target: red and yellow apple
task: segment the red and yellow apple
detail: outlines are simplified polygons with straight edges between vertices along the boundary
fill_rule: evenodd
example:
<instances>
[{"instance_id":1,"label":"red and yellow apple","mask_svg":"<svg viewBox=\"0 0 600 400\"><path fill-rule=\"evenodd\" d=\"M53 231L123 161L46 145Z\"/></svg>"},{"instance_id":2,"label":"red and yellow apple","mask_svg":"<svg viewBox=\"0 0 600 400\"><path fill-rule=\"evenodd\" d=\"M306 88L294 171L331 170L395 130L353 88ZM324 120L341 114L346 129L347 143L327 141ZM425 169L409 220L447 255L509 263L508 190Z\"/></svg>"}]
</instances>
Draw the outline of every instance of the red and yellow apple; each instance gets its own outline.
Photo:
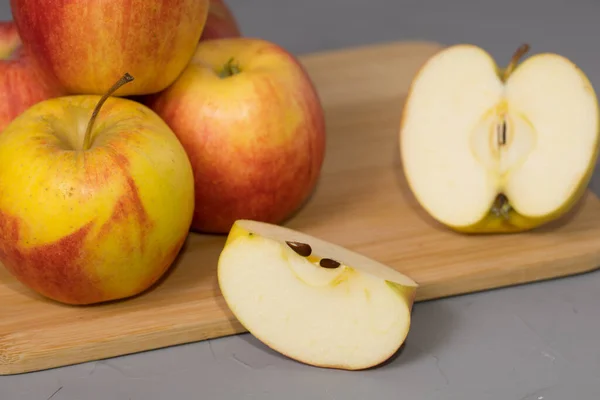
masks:
<instances>
[{"instance_id":1,"label":"red and yellow apple","mask_svg":"<svg viewBox=\"0 0 600 400\"><path fill-rule=\"evenodd\" d=\"M242 36L238 22L230 8L224 0L210 0L208 16L201 38L201 40L206 40L224 38L232 38Z\"/></svg>"},{"instance_id":2,"label":"red and yellow apple","mask_svg":"<svg viewBox=\"0 0 600 400\"><path fill-rule=\"evenodd\" d=\"M129 85L124 86L114 95L127 96L158 92L172 83L190 61L202 33L208 13L209 0L114 0L92 1L11 0L11 11L25 47L37 58L42 67L56 76L58 82L72 94L104 94L123 73L128 72L137 78Z\"/></svg>"},{"instance_id":3,"label":"red and yellow apple","mask_svg":"<svg viewBox=\"0 0 600 400\"><path fill-rule=\"evenodd\" d=\"M245 38L228 38L200 42L192 61L179 78L166 90L143 100L170 126L185 148L194 170L196 201L192 229L199 232L226 233L237 219L251 219L274 223L283 221L301 206L313 190L319 177L324 158L326 137L324 115L320 100L311 80L297 60L283 48L264 40Z\"/></svg>"},{"instance_id":4,"label":"red and yellow apple","mask_svg":"<svg viewBox=\"0 0 600 400\"><path fill-rule=\"evenodd\" d=\"M35 60L22 50L20 38L15 24L11 21L0 21L0 133L17 116L31 106L43 100L63 95L64 91L60 87L49 75L36 65Z\"/></svg>"},{"instance_id":5,"label":"red and yellow apple","mask_svg":"<svg viewBox=\"0 0 600 400\"><path fill-rule=\"evenodd\" d=\"M170 128L146 106L128 99L93 95L74 95L49 99L35 104L12 121L0 136L0 263L25 286L46 297L63 303L84 305L126 298L141 293L155 283L172 264L187 237L194 207L194 188L193 173L185 151Z\"/></svg>"}]
</instances>

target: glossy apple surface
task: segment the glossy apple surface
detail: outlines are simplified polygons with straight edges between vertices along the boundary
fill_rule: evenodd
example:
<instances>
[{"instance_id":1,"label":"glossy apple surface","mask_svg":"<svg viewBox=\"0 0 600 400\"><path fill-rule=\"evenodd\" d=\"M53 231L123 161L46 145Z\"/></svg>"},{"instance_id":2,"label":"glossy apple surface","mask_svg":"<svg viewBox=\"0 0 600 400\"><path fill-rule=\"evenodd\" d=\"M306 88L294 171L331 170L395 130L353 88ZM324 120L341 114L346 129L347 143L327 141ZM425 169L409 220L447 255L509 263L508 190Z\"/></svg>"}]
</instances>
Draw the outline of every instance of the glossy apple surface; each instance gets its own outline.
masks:
<instances>
[{"instance_id":1,"label":"glossy apple surface","mask_svg":"<svg viewBox=\"0 0 600 400\"><path fill-rule=\"evenodd\" d=\"M109 0L87 1L43 0L11 0L11 10L25 47L38 59L42 67L57 78L58 82L72 94L104 94L125 72L135 76L135 81L121 88L115 95L126 96L158 92L172 83L190 61L201 35L208 13L209 0Z\"/></svg>"},{"instance_id":2,"label":"glossy apple surface","mask_svg":"<svg viewBox=\"0 0 600 400\"><path fill-rule=\"evenodd\" d=\"M215 233L226 233L237 219L252 219L275 223L285 220L305 202L316 186L324 159L326 134L324 112L313 83L296 58L276 44L259 39L241 38L228 38L201 42L191 63L173 85L159 94L143 100L169 124L185 148L194 169L196 202L192 228L197 231Z\"/></svg>"},{"instance_id":3,"label":"glossy apple surface","mask_svg":"<svg viewBox=\"0 0 600 400\"><path fill-rule=\"evenodd\" d=\"M36 64L35 60L23 51L20 38L15 25L12 21L0 21L0 133L17 116L31 106L43 100L63 95L65 93L56 82Z\"/></svg>"},{"instance_id":4,"label":"glossy apple surface","mask_svg":"<svg viewBox=\"0 0 600 400\"><path fill-rule=\"evenodd\" d=\"M0 209L0 262L22 283L43 296L68 304L90 304L125 298L141 293L157 281L172 264L187 237L194 207L194 184L191 166L183 148L169 127L154 113L142 104L124 98L108 97L88 133L86 127L101 96L93 95L78 95L49 99L32 106L14 120L0 136Z\"/></svg>"}]
</instances>

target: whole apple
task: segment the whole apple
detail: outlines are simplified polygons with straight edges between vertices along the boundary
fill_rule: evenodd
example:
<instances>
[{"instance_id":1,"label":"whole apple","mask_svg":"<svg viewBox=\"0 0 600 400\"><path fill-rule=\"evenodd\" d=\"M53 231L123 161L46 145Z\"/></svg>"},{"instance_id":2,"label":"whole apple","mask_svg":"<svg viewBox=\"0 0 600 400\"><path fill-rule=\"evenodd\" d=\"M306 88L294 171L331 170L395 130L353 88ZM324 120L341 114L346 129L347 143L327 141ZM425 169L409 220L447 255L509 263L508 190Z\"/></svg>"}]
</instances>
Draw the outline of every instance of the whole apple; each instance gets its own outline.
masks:
<instances>
[{"instance_id":1,"label":"whole apple","mask_svg":"<svg viewBox=\"0 0 600 400\"><path fill-rule=\"evenodd\" d=\"M74 95L45 100L28 109L11 122L0 137L0 262L23 284L42 295L63 303L84 305L126 298L141 293L155 283L172 264L187 237L194 207L194 184L191 166L183 148L170 128L153 112L142 104L123 98L93 95ZM132 78L123 78L111 91Z\"/></svg>"},{"instance_id":2,"label":"whole apple","mask_svg":"<svg viewBox=\"0 0 600 400\"><path fill-rule=\"evenodd\" d=\"M210 0L208 17L200 40L208 40L212 39L242 37L238 22L230 8L224 0Z\"/></svg>"},{"instance_id":3,"label":"whole apple","mask_svg":"<svg viewBox=\"0 0 600 400\"><path fill-rule=\"evenodd\" d=\"M63 95L64 92L57 83L36 64L34 59L24 52L21 46L21 41L15 24L11 21L0 21L0 133L17 116L31 106L43 100Z\"/></svg>"},{"instance_id":4,"label":"whole apple","mask_svg":"<svg viewBox=\"0 0 600 400\"><path fill-rule=\"evenodd\" d=\"M192 61L179 78L166 90L143 100L167 122L184 146L194 168L196 201L192 229L199 232L226 233L235 220L243 218L278 223L287 218L300 207L312 192L318 180L324 158L326 133L323 108L311 80L295 57L279 46L264 40L247 38L228 38L200 42Z\"/></svg>"},{"instance_id":5,"label":"whole apple","mask_svg":"<svg viewBox=\"0 0 600 400\"><path fill-rule=\"evenodd\" d=\"M72 94L104 94L125 70L135 76L135 81L121 88L115 95L125 96L146 94L160 91L172 83L190 61L205 25L208 12L208 0L108 0L86 1L46 0L11 0L11 11L25 48L29 50L39 61L42 67L54 75L60 84Z\"/></svg>"}]
</instances>

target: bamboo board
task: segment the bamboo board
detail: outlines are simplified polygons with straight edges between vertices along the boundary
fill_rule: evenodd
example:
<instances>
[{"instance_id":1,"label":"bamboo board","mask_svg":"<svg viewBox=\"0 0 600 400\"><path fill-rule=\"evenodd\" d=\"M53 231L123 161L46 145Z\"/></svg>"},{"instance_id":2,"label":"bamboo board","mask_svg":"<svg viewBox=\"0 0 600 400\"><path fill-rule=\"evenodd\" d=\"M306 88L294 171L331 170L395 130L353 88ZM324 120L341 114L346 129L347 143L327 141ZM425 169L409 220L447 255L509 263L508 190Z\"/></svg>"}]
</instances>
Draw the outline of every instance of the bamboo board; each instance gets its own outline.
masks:
<instances>
[{"instance_id":1,"label":"bamboo board","mask_svg":"<svg viewBox=\"0 0 600 400\"><path fill-rule=\"evenodd\" d=\"M317 87L326 110L328 134L327 153L321 180L312 198L286 225L322 237L363 253L402 271L419 282L418 301L518 284L594 270L600 261L600 201L589 192L571 216L536 232L503 236L464 236L453 233L433 223L418 206L407 189L399 165L397 132L404 99L412 77L425 60L441 47L436 44L419 42L401 42L309 55L301 58ZM230 313L219 293L215 272L224 237L191 234L179 259L162 282L145 294L122 302L83 308L65 306L42 299L22 286L0 267L0 374L4 375L45 369L239 333L245 331Z\"/></svg>"}]
</instances>

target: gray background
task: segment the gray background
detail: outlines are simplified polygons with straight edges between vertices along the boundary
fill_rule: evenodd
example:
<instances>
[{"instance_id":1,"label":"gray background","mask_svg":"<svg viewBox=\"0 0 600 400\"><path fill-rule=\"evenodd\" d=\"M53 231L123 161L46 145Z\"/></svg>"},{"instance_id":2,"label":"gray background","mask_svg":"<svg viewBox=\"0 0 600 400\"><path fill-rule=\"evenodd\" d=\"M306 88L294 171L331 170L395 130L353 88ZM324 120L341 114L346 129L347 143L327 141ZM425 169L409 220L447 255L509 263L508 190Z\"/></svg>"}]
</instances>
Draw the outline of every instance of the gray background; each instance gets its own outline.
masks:
<instances>
[{"instance_id":1,"label":"gray background","mask_svg":"<svg viewBox=\"0 0 600 400\"><path fill-rule=\"evenodd\" d=\"M0 400L46 400L54 394L52 400L92 400L275 399L279 400L312 399L550 400L596 400L600 398L600 273L416 304L414 321L405 350L393 362L379 369L362 372L322 370L298 364L273 353L247 334L36 373L0 378ZM499 1L389 0L229 0L245 34L271 40L296 53L300 53L394 40L427 39L447 44L469 42L484 46L499 60L507 60L516 47L524 41L530 42L533 52L555 51L572 59L589 75L594 85L600 89L600 2L592 0L507 0ZM0 0L0 16L10 18L8 0ZM600 181L595 177L592 186L597 194Z\"/></svg>"}]
</instances>

